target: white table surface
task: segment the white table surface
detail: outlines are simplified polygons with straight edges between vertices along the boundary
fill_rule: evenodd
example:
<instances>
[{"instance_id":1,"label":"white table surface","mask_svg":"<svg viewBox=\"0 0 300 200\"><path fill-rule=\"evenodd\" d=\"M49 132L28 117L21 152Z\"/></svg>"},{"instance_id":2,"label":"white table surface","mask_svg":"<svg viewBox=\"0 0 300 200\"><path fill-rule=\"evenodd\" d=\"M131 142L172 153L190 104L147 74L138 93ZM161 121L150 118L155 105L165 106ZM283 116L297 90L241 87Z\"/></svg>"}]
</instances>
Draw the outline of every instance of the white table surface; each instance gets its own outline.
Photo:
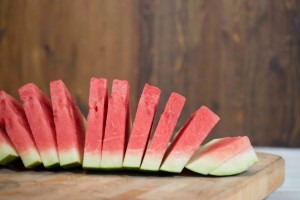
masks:
<instances>
[{"instance_id":1,"label":"white table surface","mask_svg":"<svg viewBox=\"0 0 300 200\"><path fill-rule=\"evenodd\" d=\"M285 180L283 184L283 185L270 195L267 199L270 200L300 200L300 148L280 148L260 147L255 147L256 152L261 152L279 155L284 158L285 162Z\"/></svg>"}]
</instances>

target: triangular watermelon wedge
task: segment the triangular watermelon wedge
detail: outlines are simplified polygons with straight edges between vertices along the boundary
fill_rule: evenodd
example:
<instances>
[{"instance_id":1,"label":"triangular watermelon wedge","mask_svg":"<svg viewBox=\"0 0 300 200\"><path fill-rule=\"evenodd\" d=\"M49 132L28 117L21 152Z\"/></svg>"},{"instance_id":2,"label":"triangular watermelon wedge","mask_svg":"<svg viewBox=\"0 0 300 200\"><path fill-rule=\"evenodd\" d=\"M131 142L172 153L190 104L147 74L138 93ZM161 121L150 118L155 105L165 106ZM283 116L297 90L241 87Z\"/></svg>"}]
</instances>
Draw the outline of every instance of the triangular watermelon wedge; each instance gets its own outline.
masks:
<instances>
[{"instance_id":1,"label":"triangular watermelon wedge","mask_svg":"<svg viewBox=\"0 0 300 200\"><path fill-rule=\"evenodd\" d=\"M6 165L12 162L18 158L19 158L19 156L15 148L7 135L7 134L4 129L0 126L0 164L5 165Z\"/></svg>"},{"instance_id":2,"label":"triangular watermelon wedge","mask_svg":"<svg viewBox=\"0 0 300 200\"><path fill-rule=\"evenodd\" d=\"M177 122L180 115L185 102L185 97L182 96L176 93L172 93L169 98L167 103L161 116L155 131L146 151L141 167L141 170L150 171L158 171L168 146L169 141L171 137Z\"/></svg>"},{"instance_id":3,"label":"triangular watermelon wedge","mask_svg":"<svg viewBox=\"0 0 300 200\"><path fill-rule=\"evenodd\" d=\"M218 116L205 106L202 106L197 110L181 129L177 135L174 141L168 151L161 167L160 170L165 171L171 172L180 173L198 148L219 120Z\"/></svg>"},{"instance_id":4,"label":"triangular watermelon wedge","mask_svg":"<svg viewBox=\"0 0 300 200\"><path fill-rule=\"evenodd\" d=\"M147 143L151 130L154 118L156 113L157 107L158 102L160 97L160 89L156 87L146 84L144 87L138 106L135 118L132 129L127 147L125 156L123 164L123 167L128 168L134 168L138 169L140 167Z\"/></svg>"},{"instance_id":5,"label":"triangular watermelon wedge","mask_svg":"<svg viewBox=\"0 0 300 200\"><path fill-rule=\"evenodd\" d=\"M81 166L83 157L84 137L85 130L84 123L85 120L78 107L72 97L65 84L60 80L50 82L50 89L52 104L55 125L58 150L60 162L60 165L65 168L68 168L77 166Z\"/></svg>"},{"instance_id":6,"label":"triangular watermelon wedge","mask_svg":"<svg viewBox=\"0 0 300 200\"><path fill-rule=\"evenodd\" d=\"M250 147L252 147L249 139L247 136L229 137L219 139L215 139L205 145L197 150L186 166L186 168L197 173L205 175L209 174L230 159L239 154Z\"/></svg>"},{"instance_id":7,"label":"triangular watermelon wedge","mask_svg":"<svg viewBox=\"0 0 300 200\"><path fill-rule=\"evenodd\" d=\"M0 91L0 123L4 126L6 131L14 146L18 152L25 167L30 168L43 164L41 159L35 143L29 126L23 109L20 103L14 98L3 91Z\"/></svg>"},{"instance_id":8,"label":"triangular watermelon wedge","mask_svg":"<svg viewBox=\"0 0 300 200\"><path fill-rule=\"evenodd\" d=\"M103 143L102 153L101 168L104 169L117 169L122 168L122 165L125 151L126 143L128 137L130 117L129 108L129 85L127 81L123 80L114 80L112 85L112 89L111 96L108 102L108 107L106 123L105 132Z\"/></svg>"},{"instance_id":9,"label":"triangular watermelon wedge","mask_svg":"<svg viewBox=\"0 0 300 200\"><path fill-rule=\"evenodd\" d=\"M53 117L51 101L46 96L35 84L31 83L22 86L19 90L19 94L23 102L23 107L34 138L36 144L40 154L43 164L47 169L52 167L59 166L59 159L57 149L55 127Z\"/></svg>"},{"instance_id":10,"label":"triangular watermelon wedge","mask_svg":"<svg viewBox=\"0 0 300 200\"><path fill-rule=\"evenodd\" d=\"M105 127L107 108L107 98L108 94L107 83L107 79L99 78L91 78L90 83L89 106L89 111L87 121L85 144L84 151L83 168L96 169L100 168L101 161L101 157L102 145Z\"/></svg>"}]
</instances>

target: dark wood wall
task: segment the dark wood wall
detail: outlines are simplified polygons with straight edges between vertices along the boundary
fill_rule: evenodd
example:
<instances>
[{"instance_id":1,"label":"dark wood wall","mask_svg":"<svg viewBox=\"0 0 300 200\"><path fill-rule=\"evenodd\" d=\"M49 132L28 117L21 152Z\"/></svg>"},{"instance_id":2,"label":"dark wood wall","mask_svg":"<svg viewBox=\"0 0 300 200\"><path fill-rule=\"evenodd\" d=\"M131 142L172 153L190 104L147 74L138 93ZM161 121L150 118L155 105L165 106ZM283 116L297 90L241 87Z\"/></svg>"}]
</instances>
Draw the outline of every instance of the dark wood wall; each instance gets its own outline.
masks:
<instances>
[{"instance_id":1,"label":"dark wood wall","mask_svg":"<svg viewBox=\"0 0 300 200\"><path fill-rule=\"evenodd\" d=\"M203 104L207 105L221 117L221 121L214 130L210 137L241 135L248 135L255 145L300 147L300 0L269 0L245 1L229 0L225 1L175 0L121 0L62 0L51 1L19 0L0 0L0 88L17 97L17 88L26 83L34 82L49 95L49 81L57 79L64 80L82 110L86 113L90 76L107 77L111 83L114 78L129 80L131 87L131 108L133 115L143 86L146 82L162 88L162 95L158 113L161 112L170 92L175 91L186 96L187 101L177 128L185 122L190 114Z\"/></svg>"}]
</instances>

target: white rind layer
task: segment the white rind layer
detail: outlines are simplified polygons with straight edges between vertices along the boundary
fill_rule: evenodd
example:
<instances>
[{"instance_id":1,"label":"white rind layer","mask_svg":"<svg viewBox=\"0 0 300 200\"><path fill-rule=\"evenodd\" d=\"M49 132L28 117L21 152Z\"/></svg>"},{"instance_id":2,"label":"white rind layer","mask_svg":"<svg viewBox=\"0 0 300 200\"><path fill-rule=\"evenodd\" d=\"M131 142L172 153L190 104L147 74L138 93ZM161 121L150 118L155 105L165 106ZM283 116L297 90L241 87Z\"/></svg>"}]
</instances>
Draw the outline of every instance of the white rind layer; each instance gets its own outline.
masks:
<instances>
[{"instance_id":1,"label":"white rind layer","mask_svg":"<svg viewBox=\"0 0 300 200\"><path fill-rule=\"evenodd\" d=\"M161 163L161 159L159 159L152 155L148 154L148 156L146 157L144 157L144 159L140 168L141 170L148 171L159 171L159 168Z\"/></svg>"},{"instance_id":2,"label":"white rind layer","mask_svg":"<svg viewBox=\"0 0 300 200\"><path fill-rule=\"evenodd\" d=\"M171 155L169 155L163 163L161 167L160 166L160 171L163 171L177 173L181 173L183 167L187 161L187 157L189 156L183 154L182 152L175 152L173 151Z\"/></svg>"},{"instance_id":3,"label":"white rind layer","mask_svg":"<svg viewBox=\"0 0 300 200\"><path fill-rule=\"evenodd\" d=\"M103 169L118 169L122 168L122 161L123 163L122 153L117 153L117 152L114 154L110 153L106 153L102 152L102 158L100 167Z\"/></svg>"},{"instance_id":4,"label":"white rind layer","mask_svg":"<svg viewBox=\"0 0 300 200\"><path fill-rule=\"evenodd\" d=\"M101 158L99 154L95 153L90 153L86 152L84 153L83 164L83 168L89 169L88 168L96 169L100 168L101 162Z\"/></svg>"},{"instance_id":5,"label":"white rind layer","mask_svg":"<svg viewBox=\"0 0 300 200\"><path fill-rule=\"evenodd\" d=\"M186 168L197 173L204 174L202 175L206 175L211 171L212 171L218 167L221 165L217 163L219 162L217 161L215 162L208 157L202 157L201 159L197 159L197 154L203 151L221 139L214 139L198 149L185 167Z\"/></svg>"},{"instance_id":6,"label":"white rind layer","mask_svg":"<svg viewBox=\"0 0 300 200\"><path fill-rule=\"evenodd\" d=\"M36 150L36 149L31 148L33 149L30 149L25 152L26 151L22 152L19 152L21 159L23 163L26 168L31 168L39 165L42 164L42 161L39 154Z\"/></svg>"},{"instance_id":7,"label":"white rind layer","mask_svg":"<svg viewBox=\"0 0 300 200\"><path fill-rule=\"evenodd\" d=\"M224 176L238 174L245 171L257 162L258 162L258 159L256 154L253 148L249 148L249 149L237 155L223 164L213 171L208 174L218 176Z\"/></svg>"},{"instance_id":8,"label":"white rind layer","mask_svg":"<svg viewBox=\"0 0 300 200\"><path fill-rule=\"evenodd\" d=\"M139 156L135 156L130 154L126 154L125 159L124 157L123 167L126 168L139 168L141 163L141 158L140 160Z\"/></svg>"},{"instance_id":9,"label":"white rind layer","mask_svg":"<svg viewBox=\"0 0 300 200\"><path fill-rule=\"evenodd\" d=\"M0 145L0 164L6 164L8 163L6 162L12 160L15 158L18 158L19 156L17 152L14 148L14 147L11 146L7 144L3 143L1 144ZM8 160L6 161L4 160ZM3 163L2 162L3 160Z\"/></svg>"},{"instance_id":10,"label":"white rind layer","mask_svg":"<svg viewBox=\"0 0 300 200\"><path fill-rule=\"evenodd\" d=\"M59 154L60 166L65 167L76 165L81 165L82 162L81 159L80 155L77 149L69 149L71 150L60 151Z\"/></svg>"},{"instance_id":11,"label":"white rind layer","mask_svg":"<svg viewBox=\"0 0 300 200\"><path fill-rule=\"evenodd\" d=\"M55 165L59 165L59 158L57 152L57 150L55 149L48 149L50 150L40 152L40 154L44 167L50 167Z\"/></svg>"}]
</instances>

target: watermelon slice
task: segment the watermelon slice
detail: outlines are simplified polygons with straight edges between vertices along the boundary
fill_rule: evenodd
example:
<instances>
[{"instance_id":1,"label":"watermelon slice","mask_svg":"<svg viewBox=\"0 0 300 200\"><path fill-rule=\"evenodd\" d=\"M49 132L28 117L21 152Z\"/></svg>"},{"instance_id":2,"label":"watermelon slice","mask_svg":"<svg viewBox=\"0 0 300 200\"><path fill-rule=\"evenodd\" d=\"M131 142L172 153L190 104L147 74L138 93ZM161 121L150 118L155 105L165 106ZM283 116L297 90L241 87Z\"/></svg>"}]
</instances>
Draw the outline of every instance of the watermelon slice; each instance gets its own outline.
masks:
<instances>
[{"instance_id":1,"label":"watermelon slice","mask_svg":"<svg viewBox=\"0 0 300 200\"><path fill-rule=\"evenodd\" d=\"M160 89L156 87L146 84L144 87L138 106L135 118L129 140L123 164L123 167L128 168L139 168L144 154L145 149L149 136L152 127L153 121L155 116L160 95Z\"/></svg>"},{"instance_id":2,"label":"watermelon slice","mask_svg":"<svg viewBox=\"0 0 300 200\"><path fill-rule=\"evenodd\" d=\"M108 105L107 118L106 122L105 133L103 143L101 164L101 168L106 169L115 169L122 168L122 165L125 151L126 141L128 136L129 122L130 122L129 117L130 116L129 111L129 85L127 81L123 80L115 80L113 81L111 97L109 98Z\"/></svg>"},{"instance_id":3,"label":"watermelon slice","mask_svg":"<svg viewBox=\"0 0 300 200\"><path fill-rule=\"evenodd\" d=\"M165 171L180 173L183 169L194 153L201 144L206 137L219 120L219 117L206 107L204 105L198 109L181 129L175 139L167 153L160 170Z\"/></svg>"},{"instance_id":4,"label":"watermelon slice","mask_svg":"<svg viewBox=\"0 0 300 200\"><path fill-rule=\"evenodd\" d=\"M227 161L216 169L212 171L209 173L210 175L219 176L224 176L233 175L241 173L245 171L259 161L256 154L252 146L248 148L247 148L231 159Z\"/></svg>"},{"instance_id":5,"label":"watermelon slice","mask_svg":"<svg viewBox=\"0 0 300 200\"><path fill-rule=\"evenodd\" d=\"M107 108L107 80L102 78L96 79L98 78L91 78L90 83L89 106L89 112L87 120L87 125L85 143L84 151L83 166L85 168L90 168L95 169L100 168L101 160L101 156L102 144L104 133L105 127L105 123Z\"/></svg>"},{"instance_id":6,"label":"watermelon slice","mask_svg":"<svg viewBox=\"0 0 300 200\"><path fill-rule=\"evenodd\" d=\"M23 107L34 138L36 144L40 154L43 164L47 169L52 167L59 166L59 159L57 149L55 127L53 119L52 107L51 102L46 96L35 84L30 83L25 85L19 89L19 94L23 102Z\"/></svg>"},{"instance_id":7,"label":"watermelon slice","mask_svg":"<svg viewBox=\"0 0 300 200\"><path fill-rule=\"evenodd\" d=\"M18 158L19 158L19 156L15 148L11 142L5 131L1 126L0 129L0 164L5 165L10 163Z\"/></svg>"},{"instance_id":8,"label":"watermelon slice","mask_svg":"<svg viewBox=\"0 0 300 200\"><path fill-rule=\"evenodd\" d=\"M80 166L82 162L84 141L84 118L75 102L71 96L70 93L63 82L60 80L50 82L50 89L52 104L56 134L58 150L60 165L65 168Z\"/></svg>"},{"instance_id":9,"label":"watermelon slice","mask_svg":"<svg viewBox=\"0 0 300 200\"><path fill-rule=\"evenodd\" d=\"M240 153L251 146L250 139L246 136L242 137L227 137L225 138L212 140L211 142L198 149L185 167L190 170L204 175L208 174L216 169L224 163Z\"/></svg>"},{"instance_id":10,"label":"watermelon slice","mask_svg":"<svg viewBox=\"0 0 300 200\"><path fill-rule=\"evenodd\" d=\"M37 149L29 126L23 109L20 103L14 98L3 91L0 91L0 123L4 126L6 131L14 146L18 152L25 167L27 168L31 168L42 164L42 161L40 157L39 153Z\"/></svg>"},{"instance_id":11,"label":"watermelon slice","mask_svg":"<svg viewBox=\"0 0 300 200\"><path fill-rule=\"evenodd\" d=\"M152 171L158 171L162 161L164 155L168 146L169 141L171 137L185 102L185 97L182 96L176 93L172 93L170 96L162 114L153 136L147 149L141 166L141 170Z\"/></svg>"}]
</instances>

